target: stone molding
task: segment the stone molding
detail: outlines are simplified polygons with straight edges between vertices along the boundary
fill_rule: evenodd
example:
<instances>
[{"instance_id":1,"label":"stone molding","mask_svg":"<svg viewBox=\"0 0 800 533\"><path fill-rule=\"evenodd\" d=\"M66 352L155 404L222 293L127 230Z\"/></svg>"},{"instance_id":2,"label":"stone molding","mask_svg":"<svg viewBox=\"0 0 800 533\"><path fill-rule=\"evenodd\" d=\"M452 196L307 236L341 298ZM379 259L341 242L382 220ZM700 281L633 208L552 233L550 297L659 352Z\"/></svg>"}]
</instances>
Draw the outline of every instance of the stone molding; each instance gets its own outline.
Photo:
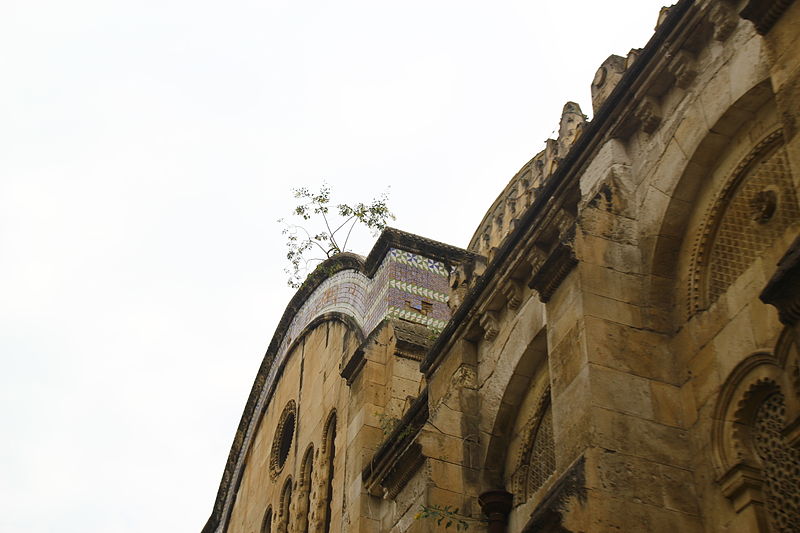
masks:
<instances>
[{"instance_id":1,"label":"stone molding","mask_svg":"<svg viewBox=\"0 0 800 533\"><path fill-rule=\"evenodd\" d=\"M271 449L269 463L269 468L270 478L274 481L282 471L285 461L281 461L280 455L282 447L290 448L294 440L297 427L297 406L295 400L290 400L283 409L274 433ZM287 435L284 434L286 427L291 422L291 434ZM284 442L288 438L289 443Z\"/></svg>"},{"instance_id":2,"label":"stone molding","mask_svg":"<svg viewBox=\"0 0 800 533\"><path fill-rule=\"evenodd\" d=\"M544 234L554 229L550 221L555 212L569 206L568 212L575 213L580 196L579 179L583 166L609 139L620 136L632 122L633 112L646 85L655 83L656 75L666 70L666 50L671 54L680 49L680 39L684 41L696 33L696 29L702 22L703 14L691 0L680 0L669 12L647 45L636 55L637 60L626 66L625 73L597 111L594 117L575 139L567 153L561 157L550 178L543 182L529 205L520 216L514 230L507 235L483 271L470 286L449 322L419 366L429 376L439 363L451 342L474 330L481 310L475 309L479 302L492 302L492 311L507 301L499 289L506 278L518 279L521 272L531 273L530 279L539 272L536 267L547 259L531 249L538 247L548 250L559 237ZM549 276L543 273L535 282L547 299L576 264L568 240L562 244L567 248L553 248L561 261L553 261L559 273ZM523 266L532 252L528 266Z\"/></svg>"}]
</instances>

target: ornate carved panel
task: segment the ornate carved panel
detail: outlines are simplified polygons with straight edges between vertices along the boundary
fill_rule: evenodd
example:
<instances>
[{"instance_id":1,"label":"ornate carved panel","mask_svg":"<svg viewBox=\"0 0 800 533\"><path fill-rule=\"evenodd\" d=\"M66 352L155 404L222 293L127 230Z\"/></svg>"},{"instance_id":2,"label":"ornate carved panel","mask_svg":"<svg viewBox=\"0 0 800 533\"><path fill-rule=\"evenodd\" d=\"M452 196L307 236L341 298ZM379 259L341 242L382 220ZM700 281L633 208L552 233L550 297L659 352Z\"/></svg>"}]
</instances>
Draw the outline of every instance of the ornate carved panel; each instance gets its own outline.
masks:
<instances>
[{"instance_id":1,"label":"ornate carved panel","mask_svg":"<svg viewBox=\"0 0 800 533\"><path fill-rule=\"evenodd\" d=\"M753 426L753 445L762 465L762 473L765 483L768 514L773 531L790 533L800 531L800 451L787 445L783 434L786 410L784 395L780 393L774 393L766 398L758 409Z\"/></svg>"},{"instance_id":2,"label":"ornate carved panel","mask_svg":"<svg viewBox=\"0 0 800 533\"><path fill-rule=\"evenodd\" d=\"M788 226L800 221L800 210L793 185L786 152L782 142L782 132L778 130L765 138L740 162L725 182L707 211L693 250L689 282L688 302L690 315L716 301L757 258L783 235Z\"/></svg>"},{"instance_id":3,"label":"ornate carved panel","mask_svg":"<svg viewBox=\"0 0 800 533\"><path fill-rule=\"evenodd\" d=\"M555 471L555 449L550 401L550 393L549 388L539 401L539 405L533 417L528 421L516 468L512 476L512 488L516 505L525 502L540 489Z\"/></svg>"}]
</instances>

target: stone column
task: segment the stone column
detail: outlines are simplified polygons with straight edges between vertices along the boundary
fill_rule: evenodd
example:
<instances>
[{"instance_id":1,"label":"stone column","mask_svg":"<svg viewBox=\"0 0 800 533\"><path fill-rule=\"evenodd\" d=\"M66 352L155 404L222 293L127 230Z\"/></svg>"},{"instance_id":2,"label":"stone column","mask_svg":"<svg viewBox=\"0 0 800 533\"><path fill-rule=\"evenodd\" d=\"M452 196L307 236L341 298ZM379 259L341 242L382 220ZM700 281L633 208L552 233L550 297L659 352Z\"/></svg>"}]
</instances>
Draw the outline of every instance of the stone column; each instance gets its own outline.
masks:
<instances>
[{"instance_id":1,"label":"stone column","mask_svg":"<svg viewBox=\"0 0 800 533\"><path fill-rule=\"evenodd\" d=\"M513 498L512 494L504 490L493 490L482 493L479 497L478 500L483 512L488 518L488 533L506 533L507 519L512 507L512 502Z\"/></svg>"}]
</instances>

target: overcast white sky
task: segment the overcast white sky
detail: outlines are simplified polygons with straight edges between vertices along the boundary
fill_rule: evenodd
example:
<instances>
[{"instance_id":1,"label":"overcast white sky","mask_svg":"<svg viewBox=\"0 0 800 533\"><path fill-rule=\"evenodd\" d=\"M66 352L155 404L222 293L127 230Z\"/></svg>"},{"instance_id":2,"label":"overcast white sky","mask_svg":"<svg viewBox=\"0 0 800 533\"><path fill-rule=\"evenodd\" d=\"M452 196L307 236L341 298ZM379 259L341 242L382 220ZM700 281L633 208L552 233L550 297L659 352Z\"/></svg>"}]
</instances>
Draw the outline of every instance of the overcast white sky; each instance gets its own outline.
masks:
<instances>
[{"instance_id":1,"label":"overcast white sky","mask_svg":"<svg viewBox=\"0 0 800 533\"><path fill-rule=\"evenodd\" d=\"M258 366L291 293L285 282L282 237L276 219L288 213L292 186L317 186L324 178L343 201L366 200L389 187L397 227L463 247L505 182L554 134L564 102L574 99L591 116L589 82L607 55L646 44L663 0L571 1L341 1L5 0L0 5L0 352L4 369L0 374L0 533L198 532L209 515L232 439ZM356 251L365 255L371 243L363 240Z\"/></svg>"}]
</instances>

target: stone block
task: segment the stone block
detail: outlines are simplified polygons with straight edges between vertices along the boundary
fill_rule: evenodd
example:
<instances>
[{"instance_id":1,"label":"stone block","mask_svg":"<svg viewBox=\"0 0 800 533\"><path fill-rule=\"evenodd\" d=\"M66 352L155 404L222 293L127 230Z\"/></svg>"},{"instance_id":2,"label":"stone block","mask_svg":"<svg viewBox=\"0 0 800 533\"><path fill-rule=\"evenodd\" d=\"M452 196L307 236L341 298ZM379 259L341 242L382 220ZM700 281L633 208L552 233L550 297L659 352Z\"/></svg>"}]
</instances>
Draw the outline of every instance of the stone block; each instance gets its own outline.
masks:
<instances>
[{"instance_id":1,"label":"stone block","mask_svg":"<svg viewBox=\"0 0 800 533\"><path fill-rule=\"evenodd\" d=\"M553 396L559 395L570 385L578 374L587 364L585 348L583 321L577 323L563 336L563 340L551 350L548 357L550 378Z\"/></svg>"},{"instance_id":2,"label":"stone block","mask_svg":"<svg viewBox=\"0 0 800 533\"><path fill-rule=\"evenodd\" d=\"M688 440L685 430L643 419L632 415L592 406L591 415L594 427L594 444L607 449L653 461L687 469L690 462Z\"/></svg>"},{"instance_id":3,"label":"stone block","mask_svg":"<svg viewBox=\"0 0 800 533\"><path fill-rule=\"evenodd\" d=\"M644 418L653 419L654 415L654 410L650 385L650 381L632 374L618 371L595 365L589 365L589 376L592 404L608 409L631 414Z\"/></svg>"},{"instance_id":4,"label":"stone block","mask_svg":"<svg viewBox=\"0 0 800 533\"><path fill-rule=\"evenodd\" d=\"M667 425L678 427L686 427L687 413L687 408L684 404L681 388L668 384L651 380L649 384L651 392L653 411L653 419L657 422Z\"/></svg>"},{"instance_id":5,"label":"stone block","mask_svg":"<svg viewBox=\"0 0 800 533\"><path fill-rule=\"evenodd\" d=\"M643 323L642 313L640 307L626 302L586 292L583 296L584 311L586 315L637 328L642 327Z\"/></svg>"},{"instance_id":6,"label":"stone block","mask_svg":"<svg viewBox=\"0 0 800 533\"><path fill-rule=\"evenodd\" d=\"M586 352L590 362L609 368L634 374L641 377L672 383L677 379L674 367L675 359L668 349L667 338L663 335L651 331L635 328L616 322L590 316L585 317L586 338L590 341Z\"/></svg>"},{"instance_id":7,"label":"stone block","mask_svg":"<svg viewBox=\"0 0 800 533\"><path fill-rule=\"evenodd\" d=\"M430 459L428 462L431 482L437 487L456 493L465 493L464 482L462 472L463 467L459 465L441 460Z\"/></svg>"},{"instance_id":8,"label":"stone block","mask_svg":"<svg viewBox=\"0 0 800 533\"><path fill-rule=\"evenodd\" d=\"M599 237L585 234L579 231L576 237L576 254L581 261L612 268L619 271L629 273L642 273L642 258L639 246L635 245L620 243Z\"/></svg>"},{"instance_id":9,"label":"stone block","mask_svg":"<svg viewBox=\"0 0 800 533\"><path fill-rule=\"evenodd\" d=\"M584 263L579 266L582 287L588 292L605 297L634 304L638 306L644 304L647 300L643 292L643 279L640 275L621 272L613 269L588 263Z\"/></svg>"}]
</instances>

